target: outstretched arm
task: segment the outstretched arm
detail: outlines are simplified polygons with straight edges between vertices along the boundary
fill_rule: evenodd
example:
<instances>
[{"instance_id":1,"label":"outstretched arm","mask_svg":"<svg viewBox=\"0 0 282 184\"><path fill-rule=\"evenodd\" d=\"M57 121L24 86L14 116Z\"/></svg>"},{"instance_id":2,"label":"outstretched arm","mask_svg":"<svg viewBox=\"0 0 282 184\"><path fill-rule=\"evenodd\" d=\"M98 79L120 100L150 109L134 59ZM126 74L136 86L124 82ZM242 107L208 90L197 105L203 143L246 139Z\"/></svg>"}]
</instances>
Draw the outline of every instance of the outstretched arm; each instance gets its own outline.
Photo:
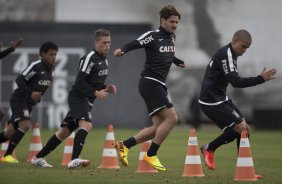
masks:
<instances>
[{"instance_id":1,"label":"outstretched arm","mask_svg":"<svg viewBox=\"0 0 282 184\"><path fill-rule=\"evenodd\" d=\"M114 55L117 57L121 57L122 56L126 53L132 50L138 49L142 47L142 46L138 40L134 40L132 41L127 44L123 46L121 47L123 48L119 48L114 51Z\"/></svg>"},{"instance_id":2,"label":"outstretched arm","mask_svg":"<svg viewBox=\"0 0 282 184\"><path fill-rule=\"evenodd\" d=\"M241 77L239 76L235 65L234 64L233 60L229 61L230 60L214 60L212 67L215 63L216 68L217 66L225 76L228 81L233 87L238 88L244 88L253 86L264 83L265 82L274 78L275 78L274 75L276 74L277 70L275 69L273 69L266 71L266 69L263 70L261 74L255 77Z\"/></svg>"},{"instance_id":3,"label":"outstretched arm","mask_svg":"<svg viewBox=\"0 0 282 184\"><path fill-rule=\"evenodd\" d=\"M14 42L15 41L12 41L10 47L2 51L0 51L0 59L3 58L12 52L17 48L21 46L23 41L23 38L22 38L18 39L18 40Z\"/></svg>"},{"instance_id":4,"label":"outstretched arm","mask_svg":"<svg viewBox=\"0 0 282 184\"><path fill-rule=\"evenodd\" d=\"M155 39L151 38L154 36L148 32L144 34L137 39L130 42L124 45L120 48L119 48L114 51L114 55L117 57L121 57L122 56L126 53L133 50L150 46L152 42Z\"/></svg>"},{"instance_id":5,"label":"outstretched arm","mask_svg":"<svg viewBox=\"0 0 282 184\"><path fill-rule=\"evenodd\" d=\"M238 75L237 73L233 72L230 74L226 76L229 81L233 87L243 88L257 85L273 79L275 79L275 75L277 72L277 70L275 69L271 69L266 71L266 68L264 68L261 74L256 77L253 77L243 78L239 76Z\"/></svg>"},{"instance_id":6,"label":"outstretched arm","mask_svg":"<svg viewBox=\"0 0 282 184\"><path fill-rule=\"evenodd\" d=\"M0 59L3 58L9 54L14 51L14 49L10 47L2 51L0 51Z\"/></svg>"}]
</instances>

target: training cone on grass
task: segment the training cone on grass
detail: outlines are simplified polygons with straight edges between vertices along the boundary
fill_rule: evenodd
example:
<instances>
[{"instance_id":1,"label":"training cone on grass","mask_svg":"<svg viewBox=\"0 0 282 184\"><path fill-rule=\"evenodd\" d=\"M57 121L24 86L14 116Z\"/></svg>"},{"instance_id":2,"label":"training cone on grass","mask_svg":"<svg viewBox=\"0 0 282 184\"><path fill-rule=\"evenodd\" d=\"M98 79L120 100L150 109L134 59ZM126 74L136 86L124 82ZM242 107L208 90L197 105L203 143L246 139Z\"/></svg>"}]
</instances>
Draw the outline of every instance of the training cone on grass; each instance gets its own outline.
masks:
<instances>
[{"instance_id":1,"label":"training cone on grass","mask_svg":"<svg viewBox=\"0 0 282 184\"><path fill-rule=\"evenodd\" d=\"M3 157L4 157L5 154L7 150L9 144L9 140L6 141L1 144L0 156ZM17 160L16 155L15 149L12 153L13 158Z\"/></svg>"},{"instance_id":2,"label":"training cone on grass","mask_svg":"<svg viewBox=\"0 0 282 184\"><path fill-rule=\"evenodd\" d=\"M146 141L141 144L140 151L139 160L138 164L137 173L154 173L158 172L157 170L153 168L153 167L143 160L144 155L146 154L151 144L151 141Z\"/></svg>"},{"instance_id":3,"label":"training cone on grass","mask_svg":"<svg viewBox=\"0 0 282 184\"><path fill-rule=\"evenodd\" d=\"M42 148L41 136L40 133L39 124L38 122L34 124L33 129L31 142L29 148L29 153L27 159L27 161L31 161L32 157L36 155Z\"/></svg>"},{"instance_id":4,"label":"training cone on grass","mask_svg":"<svg viewBox=\"0 0 282 184\"><path fill-rule=\"evenodd\" d=\"M250 145L248 137L248 134L246 130L243 130L241 133L240 146L239 151L236 168L234 180L237 181L256 181L257 179L255 172L252 156L251 152Z\"/></svg>"},{"instance_id":5,"label":"training cone on grass","mask_svg":"<svg viewBox=\"0 0 282 184\"><path fill-rule=\"evenodd\" d=\"M195 177L200 177L204 176L202 168L201 161L199 153L198 144L197 140L196 133L195 129L191 129L189 133L188 146L186 154L184 169L182 176L188 177L192 177L197 176Z\"/></svg>"},{"instance_id":6,"label":"training cone on grass","mask_svg":"<svg viewBox=\"0 0 282 184\"><path fill-rule=\"evenodd\" d=\"M61 165L65 166L68 165L68 164L71 160L73 149L74 139L75 135L73 131L66 140L64 148L63 158L61 164Z\"/></svg>"},{"instance_id":7,"label":"training cone on grass","mask_svg":"<svg viewBox=\"0 0 282 184\"><path fill-rule=\"evenodd\" d=\"M101 164L98 168L114 169L118 169L120 168L118 164L117 153L117 152L114 146L115 142L114 132L113 129L113 125L109 124L107 128L107 132L103 150Z\"/></svg>"},{"instance_id":8,"label":"training cone on grass","mask_svg":"<svg viewBox=\"0 0 282 184\"><path fill-rule=\"evenodd\" d=\"M4 156L7 150L9 144L9 140L6 141L1 144L0 155L2 158ZM15 149L12 153L13 158L16 159L17 159L16 156ZM5 129L4 130L7 128L8 124L7 122L5 125Z\"/></svg>"}]
</instances>

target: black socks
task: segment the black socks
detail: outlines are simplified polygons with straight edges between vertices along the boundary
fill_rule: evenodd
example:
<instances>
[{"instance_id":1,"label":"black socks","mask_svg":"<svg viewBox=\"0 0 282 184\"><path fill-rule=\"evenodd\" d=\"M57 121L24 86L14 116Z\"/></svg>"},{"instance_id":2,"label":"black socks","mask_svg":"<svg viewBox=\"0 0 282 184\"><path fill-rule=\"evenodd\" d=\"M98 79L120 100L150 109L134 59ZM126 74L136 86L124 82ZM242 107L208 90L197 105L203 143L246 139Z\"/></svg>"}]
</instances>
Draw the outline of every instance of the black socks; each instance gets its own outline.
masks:
<instances>
[{"instance_id":1,"label":"black socks","mask_svg":"<svg viewBox=\"0 0 282 184\"><path fill-rule=\"evenodd\" d=\"M13 136L11 138L6 152L4 156L11 155L13 151L17 145L21 140L25 134L24 132L18 129L17 129Z\"/></svg>"},{"instance_id":2,"label":"black socks","mask_svg":"<svg viewBox=\"0 0 282 184\"><path fill-rule=\"evenodd\" d=\"M38 158L42 158L49 154L52 151L59 145L62 141L57 138L56 134L54 134L48 141L46 145L42 148L40 152L37 153L36 157Z\"/></svg>"},{"instance_id":3,"label":"black socks","mask_svg":"<svg viewBox=\"0 0 282 184\"><path fill-rule=\"evenodd\" d=\"M157 152L160 146L160 145L157 144L153 142L152 143L148 151L147 152L147 156L149 156L149 157L157 155Z\"/></svg>"},{"instance_id":4,"label":"black socks","mask_svg":"<svg viewBox=\"0 0 282 184\"><path fill-rule=\"evenodd\" d=\"M224 144L226 144L233 141L233 140L237 138L238 139L240 139L240 134L239 134L236 132L231 128L227 128L223 133L211 142L208 145L207 151L214 151L219 147ZM238 142L237 143L238 145Z\"/></svg>"},{"instance_id":5,"label":"black socks","mask_svg":"<svg viewBox=\"0 0 282 184\"><path fill-rule=\"evenodd\" d=\"M72 158L71 160L78 158L81 152L84 145L85 140L88 133L85 129L79 129L76 134L74 140L74 145L73 149Z\"/></svg>"},{"instance_id":6,"label":"black socks","mask_svg":"<svg viewBox=\"0 0 282 184\"><path fill-rule=\"evenodd\" d=\"M136 145L137 143L134 137L132 137L124 141L123 142L123 143L128 149Z\"/></svg>"}]
</instances>

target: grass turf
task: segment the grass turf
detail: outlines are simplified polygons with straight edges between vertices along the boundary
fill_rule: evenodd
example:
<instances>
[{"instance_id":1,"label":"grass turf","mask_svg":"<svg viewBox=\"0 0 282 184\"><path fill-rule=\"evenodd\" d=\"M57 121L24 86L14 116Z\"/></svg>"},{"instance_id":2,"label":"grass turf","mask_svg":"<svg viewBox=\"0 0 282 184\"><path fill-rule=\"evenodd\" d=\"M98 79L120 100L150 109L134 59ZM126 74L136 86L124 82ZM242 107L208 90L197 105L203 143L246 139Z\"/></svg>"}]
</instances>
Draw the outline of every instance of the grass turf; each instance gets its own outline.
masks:
<instances>
[{"instance_id":1,"label":"grass turf","mask_svg":"<svg viewBox=\"0 0 282 184\"><path fill-rule=\"evenodd\" d=\"M189 129L185 127L180 128L176 127L171 133L159 150L158 154L161 161L167 169L167 172L136 174L137 169L140 147L137 146L131 149L129 155L129 166L118 169L98 169L102 158L102 154L106 133L106 129L95 129L88 135L81 157L91 160L92 163L90 167L70 170L60 164L62 160L64 144L64 142L46 158L48 162L54 166L54 168L40 168L32 166L29 162L26 162L31 135L30 130L16 149L16 155L20 162L19 164L12 164L0 163L0 184L29 183L45 184L55 183L74 184L81 183L85 184L90 183L155 183L196 183L202 184L209 183L221 184L238 183L233 180L236 167L237 155L235 142L222 146L216 151L215 156L216 170L212 171L208 170L202 162L203 171L205 175L204 177L182 177L183 170L187 147L188 133ZM256 183L263 183L272 184L281 183L281 176L282 160L281 158L282 148L281 144L282 140L281 131L252 131L250 142L256 172L263 175L264 179L256 181ZM199 146L208 142L221 133L216 129L204 129L197 131L197 137ZM139 130L129 129L119 129L114 127L114 131L116 140L121 140L133 135ZM49 137L56 131L41 130L41 137L44 145Z\"/></svg>"}]
</instances>

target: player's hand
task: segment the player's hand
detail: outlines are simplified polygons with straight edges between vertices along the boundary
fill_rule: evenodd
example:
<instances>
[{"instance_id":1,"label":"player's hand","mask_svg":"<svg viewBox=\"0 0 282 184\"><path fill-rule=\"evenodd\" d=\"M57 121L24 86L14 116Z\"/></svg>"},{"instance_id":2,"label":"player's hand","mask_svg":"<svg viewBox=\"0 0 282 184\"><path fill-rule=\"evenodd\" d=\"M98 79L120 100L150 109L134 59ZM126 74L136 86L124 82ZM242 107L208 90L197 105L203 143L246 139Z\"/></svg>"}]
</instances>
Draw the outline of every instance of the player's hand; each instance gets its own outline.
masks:
<instances>
[{"instance_id":1,"label":"player's hand","mask_svg":"<svg viewBox=\"0 0 282 184\"><path fill-rule=\"evenodd\" d=\"M124 51L123 53L119 47L118 50L117 48L114 52L114 54L116 57L120 57L124 55Z\"/></svg>"},{"instance_id":2,"label":"player's hand","mask_svg":"<svg viewBox=\"0 0 282 184\"><path fill-rule=\"evenodd\" d=\"M109 94L106 89L101 89L103 90L98 90L100 91L96 90L95 92L95 96L99 99L105 99L108 95Z\"/></svg>"},{"instance_id":3,"label":"player's hand","mask_svg":"<svg viewBox=\"0 0 282 184\"><path fill-rule=\"evenodd\" d=\"M31 95L31 98L34 102L38 102L36 103L40 102L42 94L42 93L37 91L33 91Z\"/></svg>"},{"instance_id":4,"label":"player's hand","mask_svg":"<svg viewBox=\"0 0 282 184\"><path fill-rule=\"evenodd\" d=\"M18 40L14 42L13 40L11 43L11 47L15 49L21 46L23 42L23 38L19 38Z\"/></svg>"},{"instance_id":5,"label":"player's hand","mask_svg":"<svg viewBox=\"0 0 282 184\"><path fill-rule=\"evenodd\" d=\"M276 78L275 75L277 72L278 71L274 68L267 71L266 70L265 66L261 74L259 75L263 77L264 81L266 81L271 80Z\"/></svg>"},{"instance_id":6,"label":"player's hand","mask_svg":"<svg viewBox=\"0 0 282 184\"><path fill-rule=\"evenodd\" d=\"M186 65L184 64L179 64L178 67L185 68L186 68Z\"/></svg>"},{"instance_id":7,"label":"player's hand","mask_svg":"<svg viewBox=\"0 0 282 184\"><path fill-rule=\"evenodd\" d=\"M111 84L107 86L106 89L107 92L112 94L116 94L117 90L115 85Z\"/></svg>"}]
</instances>

